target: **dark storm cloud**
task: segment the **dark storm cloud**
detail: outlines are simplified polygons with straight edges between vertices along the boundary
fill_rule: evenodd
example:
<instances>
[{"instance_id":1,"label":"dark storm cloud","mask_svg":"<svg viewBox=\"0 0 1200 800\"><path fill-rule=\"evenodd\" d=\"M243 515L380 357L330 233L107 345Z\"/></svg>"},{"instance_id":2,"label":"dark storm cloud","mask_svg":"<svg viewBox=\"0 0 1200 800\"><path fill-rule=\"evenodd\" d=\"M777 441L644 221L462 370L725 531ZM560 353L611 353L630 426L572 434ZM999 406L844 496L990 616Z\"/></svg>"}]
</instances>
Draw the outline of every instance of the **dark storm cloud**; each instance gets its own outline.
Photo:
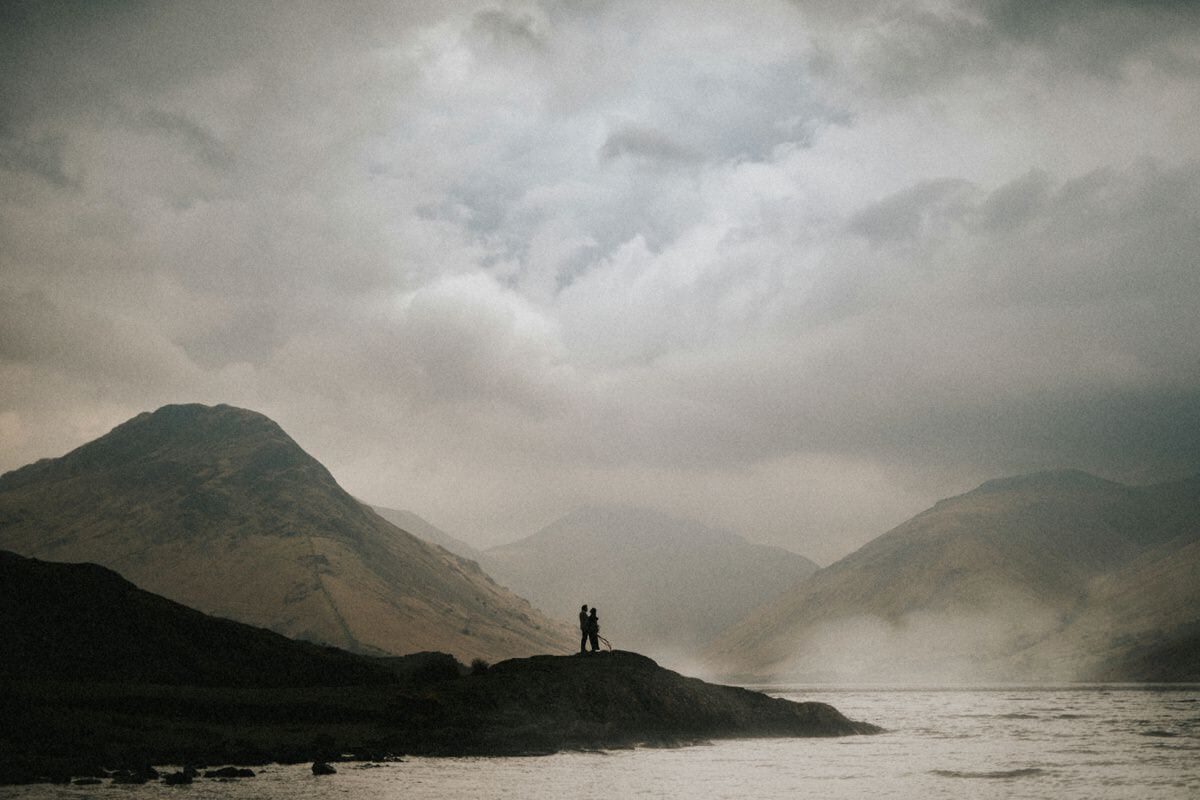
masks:
<instances>
[{"instance_id":1,"label":"dark storm cloud","mask_svg":"<svg viewBox=\"0 0 1200 800\"><path fill-rule=\"evenodd\" d=\"M858 32L854 46L848 49L840 38L817 35L812 64L817 71L895 96L934 91L960 80L1018 69L1044 75L1049 70L1068 70L1106 79L1116 79L1134 62L1145 61L1164 69L1196 75L1200 70L1200 60L1189 42L1200 29L1200 7L1186 0L1055 0L971 0L952 4L870 2L835 4L806 0L793 0L797 9L805 18L851 26Z\"/></svg>"},{"instance_id":2,"label":"dark storm cloud","mask_svg":"<svg viewBox=\"0 0 1200 800\"><path fill-rule=\"evenodd\" d=\"M1058 62L1098 75L1112 76L1132 58L1146 58L1168 67L1193 71L1200 69L1200 61L1194 53L1172 47L1172 42L1181 42L1180 34L1200 30L1200 7L1185 0L1061 0L1041 4L1030 0L981 0L977 5L992 27L1010 40L1056 53Z\"/></svg>"},{"instance_id":3,"label":"dark storm cloud","mask_svg":"<svg viewBox=\"0 0 1200 800\"><path fill-rule=\"evenodd\" d=\"M701 155L672 140L667 136L652 130L631 127L615 131L608 136L600 150L600 157L607 160L625 156L643 157L653 161L693 163L703 160Z\"/></svg>"},{"instance_id":4,"label":"dark storm cloud","mask_svg":"<svg viewBox=\"0 0 1200 800\"><path fill-rule=\"evenodd\" d=\"M849 229L868 238L873 243L895 242L915 239L921 232L923 226L936 225L950 217L961 217L968 201L963 195L969 195L973 189L968 182L952 179L941 179L922 183L889 197L858 212L849 221Z\"/></svg>"},{"instance_id":5,"label":"dark storm cloud","mask_svg":"<svg viewBox=\"0 0 1200 800\"><path fill-rule=\"evenodd\" d=\"M528 48L536 51L544 49L546 43L536 30L534 18L528 14L513 14L500 9L490 8L478 11L473 15L471 32L484 38L491 45L503 47L514 46L520 48Z\"/></svg>"},{"instance_id":6,"label":"dark storm cloud","mask_svg":"<svg viewBox=\"0 0 1200 800\"><path fill-rule=\"evenodd\" d=\"M656 399L643 410L644 426L608 440L615 458L641 442L663 463L709 463L807 451L851 453L902 463L958 464L980 474L1001 463L1006 472L1071 462L1104 472L1147 475L1154 451L1162 452L1160 476L1200 469L1195 435L1188 432L1200 391L1200 324L1189 305L1200 293L1195 255L1200 249L1200 167L1165 170L1149 162L1127 171L1105 170L1054 186L1035 172L989 192L959 181L920 183L855 214L845 236L826 249L828 262L806 299L767 295L757 316L775 319L772 335L760 339L747 329L742 340L703 356L685 356L697 318L719 316L728 285L705 299L698 284L687 299L665 294L639 314L659 322L650 332L655 341L680 341L676 356L659 348L656 367L631 374ZM742 274L742 286L773 286L769 267L759 264ZM874 237L871 248L863 251L854 241L864 229Z\"/></svg>"},{"instance_id":7,"label":"dark storm cloud","mask_svg":"<svg viewBox=\"0 0 1200 800\"><path fill-rule=\"evenodd\" d=\"M1025 175L993 191L979 209L981 217L981 224L986 227L1001 230L1009 230L1031 222L1041 211L1048 198L1052 180L1051 176L1044 171L1034 169Z\"/></svg>"},{"instance_id":8,"label":"dark storm cloud","mask_svg":"<svg viewBox=\"0 0 1200 800\"><path fill-rule=\"evenodd\" d=\"M59 188L78 187L80 180L68 169L64 152L65 140L61 135L44 134L36 138L27 138L0 126L0 170L31 174Z\"/></svg>"},{"instance_id":9,"label":"dark storm cloud","mask_svg":"<svg viewBox=\"0 0 1200 800\"><path fill-rule=\"evenodd\" d=\"M203 126L186 116L157 109L148 109L140 114L136 120L139 124L177 139L182 145L194 153L196 158L206 166L218 169L230 169L235 161L231 148L220 140Z\"/></svg>"},{"instance_id":10,"label":"dark storm cloud","mask_svg":"<svg viewBox=\"0 0 1200 800\"><path fill-rule=\"evenodd\" d=\"M480 542L522 535L582 502L632 501L690 515L797 548L818 540L826 559L969 481L1040 466L1082 466L1112 477L1161 477L1200 467L1192 425L1200 368L1197 278L1200 122L1195 12L1171 4L966 2L638 3L365 3L7 4L0 14L0 419L7 468L68 449L138 412L168 401L234 402L272 414L360 496L418 510ZM804 540L812 529L847 532Z\"/></svg>"}]
</instances>

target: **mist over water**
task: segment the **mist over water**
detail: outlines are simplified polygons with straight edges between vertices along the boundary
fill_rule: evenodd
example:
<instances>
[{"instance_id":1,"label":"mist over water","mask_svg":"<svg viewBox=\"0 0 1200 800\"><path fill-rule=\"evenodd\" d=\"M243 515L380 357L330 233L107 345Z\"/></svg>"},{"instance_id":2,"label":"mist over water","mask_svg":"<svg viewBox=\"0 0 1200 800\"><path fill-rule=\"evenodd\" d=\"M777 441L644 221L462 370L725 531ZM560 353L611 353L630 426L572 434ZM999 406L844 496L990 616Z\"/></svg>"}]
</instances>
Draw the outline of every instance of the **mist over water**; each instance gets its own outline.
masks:
<instances>
[{"instance_id":1,"label":"mist over water","mask_svg":"<svg viewBox=\"0 0 1200 800\"><path fill-rule=\"evenodd\" d=\"M957 689L763 687L778 697L830 702L852 718L874 722L888 729L885 734L827 739L749 739L676 749L644 749L520 758L405 759L370 769L361 764L339 764L337 776L313 778L307 764L263 766L256 778L224 783L204 780L174 790L154 784L116 787L35 786L0 788L0 797L40 800L93 797L162 798L164 791L222 800L347 797L446 800L461 798L504 798L542 800L643 797L686 800L701 798L860 798L873 796L927 800L973 798L1133 798L1152 800L1196 797L1200 790L1200 685L1147 686L1066 685Z\"/></svg>"},{"instance_id":2,"label":"mist over water","mask_svg":"<svg viewBox=\"0 0 1200 800\"><path fill-rule=\"evenodd\" d=\"M1062 615L1039 603L1014 600L1009 606L971 609L911 612L894 621L864 614L813 625L789 658L776 664L769 672L792 682L895 684L931 686L992 684L1010 682L1066 682L1085 679L1096 655L1079 648L1073 639L1063 636Z\"/></svg>"}]
</instances>

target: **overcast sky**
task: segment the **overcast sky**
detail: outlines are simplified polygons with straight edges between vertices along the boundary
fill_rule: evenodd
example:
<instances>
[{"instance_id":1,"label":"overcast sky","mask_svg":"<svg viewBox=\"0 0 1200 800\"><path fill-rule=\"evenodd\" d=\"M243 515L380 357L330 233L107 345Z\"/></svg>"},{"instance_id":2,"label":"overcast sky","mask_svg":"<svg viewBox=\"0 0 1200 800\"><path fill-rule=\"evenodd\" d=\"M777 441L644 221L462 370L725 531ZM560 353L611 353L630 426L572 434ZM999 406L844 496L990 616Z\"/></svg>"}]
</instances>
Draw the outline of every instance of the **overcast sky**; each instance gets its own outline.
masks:
<instances>
[{"instance_id":1,"label":"overcast sky","mask_svg":"<svg viewBox=\"0 0 1200 800\"><path fill-rule=\"evenodd\" d=\"M4 3L0 52L0 471L68 451L137 413L171 402L227 402L268 413L361 499L411 510L480 546L518 538L584 503L624 502L685 514L830 562L935 501L1005 474L1070 465L1136 484L1200 472L1200 12L1194 2L1042 0L459 3Z\"/></svg>"}]
</instances>

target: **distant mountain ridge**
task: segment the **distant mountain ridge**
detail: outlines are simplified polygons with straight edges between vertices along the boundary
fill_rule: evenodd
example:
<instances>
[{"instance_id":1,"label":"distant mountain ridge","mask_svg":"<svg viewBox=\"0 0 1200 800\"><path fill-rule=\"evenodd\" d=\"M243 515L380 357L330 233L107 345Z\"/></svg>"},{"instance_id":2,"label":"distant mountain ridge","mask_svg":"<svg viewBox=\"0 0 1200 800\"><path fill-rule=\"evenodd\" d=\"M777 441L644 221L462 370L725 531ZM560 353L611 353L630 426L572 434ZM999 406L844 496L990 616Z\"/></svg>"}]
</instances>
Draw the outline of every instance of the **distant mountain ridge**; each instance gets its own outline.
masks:
<instances>
[{"instance_id":1,"label":"distant mountain ridge","mask_svg":"<svg viewBox=\"0 0 1200 800\"><path fill-rule=\"evenodd\" d=\"M485 550L488 568L498 581L529 597L535 605L556 616L574 617L583 602L599 607L602 632L617 647L635 649L667 662L688 663L694 659L706 643L726 626L777 593L805 579L818 568L810 560L780 548L754 544L729 532L645 508L599 506L579 509L523 540Z\"/></svg>"},{"instance_id":2,"label":"distant mountain ridge","mask_svg":"<svg viewBox=\"0 0 1200 800\"><path fill-rule=\"evenodd\" d=\"M55 561L91 561L113 569L142 588L208 613L360 652L400 654L422 650L441 650L465 658L499 658L565 650L571 637L566 625L545 619L525 601L497 585L473 563L430 546L390 524L342 490L327 469L300 448L275 422L260 414L231 406L174 405L141 414L60 458L46 459L0 476L0 548Z\"/></svg>"},{"instance_id":3,"label":"distant mountain ridge","mask_svg":"<svg viewBox=\"0 0 1200 800\"><path fill-rule=\"evenodd\" d=\"M474 561L483 567L485 559L484 552L453 536L411 511L377 506L370 506L373 510L390 523L428 543L435 544L456 555Z\"/></svg>"},{"instance_id":4,"label":"distant mountain ridge","mask_svg":"<svg viewBox=\"0 0 1200 800\"><path fill-rule=\"evenodd\" d=\"M1030 489L1097 489L1106 490L1127 488L1121 484L1098 477L1077 469L1062 469L1023 474L988 480L966 494L971 495L978 495Z\"/></svg>"},{"instance_id":5,"label":"distant mountain ridge","mask_svg":"<svg viewBox=\"0 0 1200 800\"><path fill-rule=\"evenodd\" d=\"M705 653L711 666L723 674L804 676L808 679L887 679L926 676L932 679L1074 679L1099 675L1104 664L1132 663L1123 655L1135 640L1142 646L1171 640L1200 618L1196 602L1200 600L1200 495L1197 480L1140 488L1128 487L1074 470L1002 478L938 503L759 608L724 632Z\"/></svg>"}]
</instances>

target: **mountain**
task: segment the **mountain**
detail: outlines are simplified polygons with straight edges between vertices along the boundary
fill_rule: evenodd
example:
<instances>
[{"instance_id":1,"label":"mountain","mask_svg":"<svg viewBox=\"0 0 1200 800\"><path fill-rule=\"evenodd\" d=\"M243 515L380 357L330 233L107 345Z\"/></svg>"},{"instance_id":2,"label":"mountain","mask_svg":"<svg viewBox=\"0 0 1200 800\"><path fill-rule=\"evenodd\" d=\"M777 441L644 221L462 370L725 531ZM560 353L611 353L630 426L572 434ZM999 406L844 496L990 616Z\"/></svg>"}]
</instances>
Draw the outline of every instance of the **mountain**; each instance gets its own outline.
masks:
<instances>
[{"instance_id":1,"label":"mountain","mask_svg":"<svg viewBox=\"0 0 1200 800\"><path fill-rule=\"evenodd\" d=\"M584 602L598 607L603 634L617 646L640 650L666 661L690 660L719 631L779 592L802 581L816 570L816 565L804 557L778 548L754 544L736 535L651 510L617 507L585 508L563 518L524 540L486 550L489 567L496 579L533 600L534 604L558 617L572 618Z\"/></svg>"},{"instance_id":2,"label":"mountain","mask_svg":"<svg viewBox=\"0 0 1200 800\"><path fill-rule=\"evenodd\" d=\"M1152 546L1127 563L1090 583L1087 607L1066 626L1061 638L1076 649L1093 653L1097 663L1084 674L1090 680L1200 681L1200 477L1186 481L1149 487L1145 490L1153 499L1163 541Z\"/></svg>"},{"instance_id":3,"label":"mountain","mask_svg":"<svg viewBox=\"0 0 1200 800\"><path fill-rule=\"evenodd\" d=\"M942 501L758 609L722 634L705 653L715 671L749 676L786 675L808 679L927 680L1030 679L1067 680L1096 674L1101 661L1117 665L1133 642L1159 641L1200 618L1196 605L1200 499L1196 481L1135 489L1070 469L989 481L969 493Z\"/></svg>"},{"instance_id":4,"label":"mountain","mask_svg":"<svg viewBox=\"0 0 1200 800\"><path fill-rule=\"evenodd\" d=\"M498 658L542 652L561 652L572 644L570 630L541 616L527 602L494 583L476 564L431 546L388 523L343 490L328 471L263 414L227 406L172 405L133 418L102 437L56 459L46 459L0 476L0 548L46 560L95 562L115 570L141 588L211 614L359 652L400 654L422 650L441 650L466 658Z\"/></svg>"},{"instance_id":5,"label":"mountain","mask_svg":"<svg viewBox=\"0 0 1200 800\"><path fill-rule=\"evenodd\" d=\"M438 528L411 511L376 506L372 506L373 510L386 520L399 528L428 543L435 544L451 553L473 561L484 567L486 559L483 552L463 541Z\"/></svg>"}]
</instances>

